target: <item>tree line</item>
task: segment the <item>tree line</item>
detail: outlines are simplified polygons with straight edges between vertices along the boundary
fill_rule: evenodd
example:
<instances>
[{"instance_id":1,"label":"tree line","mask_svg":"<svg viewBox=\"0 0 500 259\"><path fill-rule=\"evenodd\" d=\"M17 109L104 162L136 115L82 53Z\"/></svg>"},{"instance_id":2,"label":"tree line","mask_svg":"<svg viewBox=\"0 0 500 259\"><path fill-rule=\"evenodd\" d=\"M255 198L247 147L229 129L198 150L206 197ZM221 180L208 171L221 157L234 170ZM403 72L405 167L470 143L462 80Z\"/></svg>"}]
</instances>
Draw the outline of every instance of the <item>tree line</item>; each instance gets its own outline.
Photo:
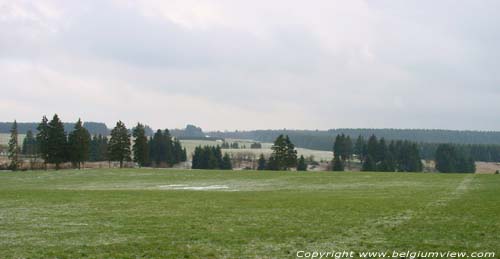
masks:
<instances>
[{"instance_id":1,"label":"tree line","mask_svg":"<svg viewBox=\"0 0 500 259\"><path fill-rule=\"evenodd\" d=\"M354 143L349 135L341 134L335 138L333 149L334 157L332 163L332 171L344 171L346 166L355 155L361 161L362 167L362 171L401 172L419 172L423 170L423 167L417 144L409 141L392 141L388 142L383 138L378 139L374 134L367 141L363 136L359 136Z\"/></svg>"},{"instance_id":2,"label":"tree line","mask_svg":"<svg viewBox=\"0 0 500 259\"><path fill-rule=\"evenodd\" d=\"M187 160L186 150L181 145L179 140L172 138L167 130L158 130L153 137L147 138L146 133L147 127L139 123L133 129L131 134L124 123L119 121L111 131L109 141L106 136L100 135L91 136L79 118L71 132L67 135L64 125L56 113L50 122L45 115L38 125L36 135L29 129L21 147L18 142L17 122L12 123L11 133L8 150L11 169L16 171L19 167L21 154L30 157L40 157L47 168L47 164L54 164L57 170L63 162L71 162L74 168L80 169L86 161L118 161L122 168L125 161L134 161L140 166L170 166ZM132 145L131 135L134 137Z\"/></svg>"},{"instance_id":3,"label":"tree line","mask_svg":"<svg viewBox=\"0 0 500 259\"><path fill-rule=\"evenodd\" d=\"M288 170L295 167L297 171L307 171L307 164L303 156L297 157L297 152L294 145L290 139L288 135L279 135L274 141L273 145L271 148L272 152L267 161L265 157L262 153L257 161L258 165L257 170L271 170L275 171Z\"/></svg>"},{"instance_id":4,"label":"tree line","mask_svg":"<svg viewBox=\"0 0 500 259\"><path fill-rule=\"evenodd\" d=\"M221 147L217 145L218 146L197 146L194 151L192 161L192 169L215 169L228 170L232 170L232 164L230 156L226 153L222 155Z\"/></svg>"},{"instance_id":5,"label":"tree line","mask_svg":"<svg viewBox=\"0 0 500 259\"><path fill-rule=\"evenodd\" d=\"M438 146L441 144L451 144L471 156L475 161L496 162L500 162L500 132L466 131L441 130L397 129L333 129L328 131L310 130L263 130L247 131L225 132L208 132L211 136L223 138L244 139L252 139L262 142L272 142L280 135L288 135L298 148L299 147L317 150L330 151L332 148L332 143L337 135L343 134L355 140L359 135L367 139L374 135L387 141L407 140L417 144L420 154L423 159L433 159Z\"/></svg>"}]
</instances>

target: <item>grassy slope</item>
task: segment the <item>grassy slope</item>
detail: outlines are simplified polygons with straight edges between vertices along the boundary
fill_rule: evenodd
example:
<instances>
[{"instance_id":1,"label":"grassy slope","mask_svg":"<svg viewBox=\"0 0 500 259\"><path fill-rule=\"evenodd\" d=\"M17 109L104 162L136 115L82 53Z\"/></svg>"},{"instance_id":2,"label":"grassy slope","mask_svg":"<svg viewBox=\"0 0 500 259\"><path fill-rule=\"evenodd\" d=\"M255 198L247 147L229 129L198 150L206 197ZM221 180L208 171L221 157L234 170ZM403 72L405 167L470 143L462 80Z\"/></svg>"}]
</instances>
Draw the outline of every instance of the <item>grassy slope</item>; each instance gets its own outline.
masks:
<instances>
[{"instance_id":1,"label":"grassy slope","mask_svg":"<svg viewBox=\"0 0 500 259\"><path fill-rule=\"evenodd\" d=\"M499 251L500 177L495 175L375 173L328 173L184 171L141 169L124 170L103 170L0 173L0 258L25 257L50 257L67 258L74 257L113 258L158 257L217 258L256 257L293 258L297 250L319 249L328 251L342 249L358 251L364 249L434 250ZM213 191L163 190L163 185L182 184L193 186L226 185L229 189Z\"/></svg>"}]
</instances>

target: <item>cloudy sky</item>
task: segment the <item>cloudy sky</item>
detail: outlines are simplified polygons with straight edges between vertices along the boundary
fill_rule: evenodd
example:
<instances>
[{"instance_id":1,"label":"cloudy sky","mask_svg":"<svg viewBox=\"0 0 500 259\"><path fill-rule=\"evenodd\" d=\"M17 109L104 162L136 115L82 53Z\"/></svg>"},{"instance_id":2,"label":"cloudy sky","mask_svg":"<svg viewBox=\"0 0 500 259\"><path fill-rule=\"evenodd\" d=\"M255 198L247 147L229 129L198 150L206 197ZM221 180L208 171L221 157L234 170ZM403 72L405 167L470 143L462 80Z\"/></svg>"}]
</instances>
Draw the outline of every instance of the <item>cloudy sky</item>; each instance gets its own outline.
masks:
<instances>
[{"instance_id":1,"label":"cloudy sky","mask_svg":"<svg viewBox=\"0 0 500 259\"><path fill-rule=\"evenodd\" d=\"M119 119L131 125L139 120L156 128L179 128L190 122L209 130L275 128L325 129L343 127L404 128L431 128L500 130L500 1L412 0L401 1L321 0L314 1L270 0L153 0L149 1L105 0L68 1L46 0L0 0L0 121L39 121L43 114L51 115L57 112L66 122L78 119L106 122L110 127Z\"/></svg>"}]
</instances>

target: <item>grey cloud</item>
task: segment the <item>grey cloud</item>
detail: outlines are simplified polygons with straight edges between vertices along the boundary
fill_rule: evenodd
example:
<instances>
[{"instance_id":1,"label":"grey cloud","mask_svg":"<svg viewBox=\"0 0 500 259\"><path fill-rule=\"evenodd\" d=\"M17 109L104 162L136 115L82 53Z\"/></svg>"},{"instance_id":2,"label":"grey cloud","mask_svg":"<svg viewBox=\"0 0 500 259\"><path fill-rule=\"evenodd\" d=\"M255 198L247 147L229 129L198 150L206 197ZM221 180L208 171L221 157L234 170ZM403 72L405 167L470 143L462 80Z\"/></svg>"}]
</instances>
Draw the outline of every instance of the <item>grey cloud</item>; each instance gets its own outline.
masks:
<instances>
[{"instance_id":1,"label":"grey cloud","mask_svg":"<svg viewBox=\"0 0 500 259\"><path fill-rule=\"evenodd\" d=\"M407 1L403 3L391 1L319 1L314 6L305 2L281 1L267 5L262 1L248 3L200 1L216 10L205 20L201 17L190 27L170 17L146 14L138 7L168 2L134 2L130 6L120 1L96 1L74 2L45 0L38 2L7 2L0 10L0 82L9 93L0 98L6 103L24 108L19 112L2 110L0 117L29 120L40 116L32 111L55 111L75 103L74 114L87 114L90 120L106 119L109 124L115 118L133 121L152 110L175 110L193 106L170 122L147 114L145 122L157 127L179 127L186 122L202 122L202 127L214 129L255 128L407 127L428 128L500 129L500 121L492 119L492 111L499 110L500 76L496 70L499 65L500 21L495 12L500 4L496 1ZM53 100L63 100L69 92L78 92L60 105ZM131 112L128 106L132 102L144 109ZM187 10L194 9L194 4L188 1L180 3ZM220 122L220 111L234 119ZM154 98L157 103L133 97L135 92L139 98ZM113 94L120 89L127 89L125 94ZM266 117L260 122L256 113ZM241 113L254 120L251 124ZM274 115L279 119L269 120Z\"/></svg>"}]
</instances>

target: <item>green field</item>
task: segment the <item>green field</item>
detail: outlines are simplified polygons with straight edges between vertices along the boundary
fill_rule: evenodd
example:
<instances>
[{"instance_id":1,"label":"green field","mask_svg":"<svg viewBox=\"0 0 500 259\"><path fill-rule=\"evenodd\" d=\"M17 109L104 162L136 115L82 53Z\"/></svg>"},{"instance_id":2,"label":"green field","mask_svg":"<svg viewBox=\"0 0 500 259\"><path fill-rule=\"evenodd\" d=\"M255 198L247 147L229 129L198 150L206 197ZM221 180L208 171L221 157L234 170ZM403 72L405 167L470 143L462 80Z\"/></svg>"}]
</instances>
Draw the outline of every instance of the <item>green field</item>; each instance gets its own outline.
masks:
<instances>
[{"instance_id":1,"label":"green field","mask_svg":"<svg viewBox=\"0 0 500 259\"><path fill-rule=\"evenodd\" d=\"M397 173L308 173L286 172L166 170L146 169L110 170L7 172L0 172L0 258L246 258L295 258L297 251L368 250L479 251L500 252L500 175Z\"/></svg>"}]
</instances>

